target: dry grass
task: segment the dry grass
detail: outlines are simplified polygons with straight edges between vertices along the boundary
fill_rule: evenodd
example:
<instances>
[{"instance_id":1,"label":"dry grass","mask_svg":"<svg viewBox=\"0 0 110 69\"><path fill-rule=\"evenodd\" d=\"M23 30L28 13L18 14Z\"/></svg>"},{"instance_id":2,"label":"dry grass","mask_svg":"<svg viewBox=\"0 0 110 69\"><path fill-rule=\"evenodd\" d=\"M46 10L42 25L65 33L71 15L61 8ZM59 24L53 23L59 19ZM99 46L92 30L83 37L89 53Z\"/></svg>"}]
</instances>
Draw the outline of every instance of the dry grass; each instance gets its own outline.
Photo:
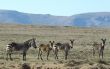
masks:
<instances>
[{"instance_id":1,"label":"dry grass","mask_svg":"<svg viewBox=\"0 0 110 69\"><path fill-rule=\"evenodd\" d=\"M0 69L20 69L23 63L27 63L33 68L31 69L36 69L36 67L44 69L48 68L53 69L51 68L58 69L71 69L69 68L78 69L106 69L110 68L109 66L110 62L110 46L109 48L110 40L110 29L98 28L84 28L70 27L50 26L43 26L25 25L9 25L1 24L0 27ZM36 48L36 50L32 48L30 49L29 50L27 54L27 61L22 61L22 55L19 54L19 53L15 55L14 53L12 56L15 59L12 61L6 61L5 58L6 57L5 52L5 48L6 44L7 44L12 41L18 42L22 42L27 40L33 37L37 38L37 45L39 45L41 43L48 43L48 41L53 40L56 42L69 42L69 39L75 39L74 48L71 50L70 51L68 58L68 60L64 60L64 53L60 51L59 54L59 59L57 60L54 59L54 56L52 52L51 53L48 61L47 62L45 52L43 55L44 61L38 60L37 58L37 54L38 50ZM97 55L93 57L92 54L92 42L94 41L101 42L100 38L107 38L106 47L105 46L104 57L103 62L99 62L98 54L95 54Z\"/></svg>"}]
</instances>

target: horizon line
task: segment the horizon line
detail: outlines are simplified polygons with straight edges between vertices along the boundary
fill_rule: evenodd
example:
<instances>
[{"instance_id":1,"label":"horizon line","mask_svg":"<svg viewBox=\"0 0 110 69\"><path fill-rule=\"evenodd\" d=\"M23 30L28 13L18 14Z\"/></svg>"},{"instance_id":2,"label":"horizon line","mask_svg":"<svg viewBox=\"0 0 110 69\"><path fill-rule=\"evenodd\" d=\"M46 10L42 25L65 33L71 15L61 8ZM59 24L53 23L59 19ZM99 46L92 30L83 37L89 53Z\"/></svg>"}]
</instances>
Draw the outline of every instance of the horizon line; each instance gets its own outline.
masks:
<instances>
[{"instance_id":1,"label":"horizon line","mask_svg":"<svg viewBox=\"0 0 110 69\"><path fill-rule=\"evenodd\" d=\"M84 14L93 13L110 13L110 11L103 11L97 12L99 11L95 12L84 12L75 14L69 15L57 15L46 13L34 13L26 12L15 10L4 9L0 9L0 11L13 11L21 13L29 14L33 14L34 16L34 14L39 15L46 15L59 16L68 16L66 17L72 16Z\"/></svg>"}]
</instances>

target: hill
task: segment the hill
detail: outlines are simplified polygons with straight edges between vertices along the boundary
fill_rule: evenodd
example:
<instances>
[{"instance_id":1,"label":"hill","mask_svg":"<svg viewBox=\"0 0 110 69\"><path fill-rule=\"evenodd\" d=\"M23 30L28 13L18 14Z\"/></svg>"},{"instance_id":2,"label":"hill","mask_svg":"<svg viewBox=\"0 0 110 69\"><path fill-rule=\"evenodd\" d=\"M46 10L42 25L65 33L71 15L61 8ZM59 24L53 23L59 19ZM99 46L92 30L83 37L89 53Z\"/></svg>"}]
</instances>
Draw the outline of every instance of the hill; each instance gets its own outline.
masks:
<instances>
[{"instance_id":1,"label":"hill","mask_svg":"<svg viewBox=\"0 0 110 69\"><path fill-rule=\"evenodd\" d=\"M88 13L80 14L69 16L56 16L48 14L36 14L24 13L16 11L8 10L0 10L0 23L9 23L24 24L29 24L44 25L49 25L56 26L54 25L59 26L71 26L86 27L109 27L110 25L110 12L100 12Z\"/></svg>"}]
</instances>

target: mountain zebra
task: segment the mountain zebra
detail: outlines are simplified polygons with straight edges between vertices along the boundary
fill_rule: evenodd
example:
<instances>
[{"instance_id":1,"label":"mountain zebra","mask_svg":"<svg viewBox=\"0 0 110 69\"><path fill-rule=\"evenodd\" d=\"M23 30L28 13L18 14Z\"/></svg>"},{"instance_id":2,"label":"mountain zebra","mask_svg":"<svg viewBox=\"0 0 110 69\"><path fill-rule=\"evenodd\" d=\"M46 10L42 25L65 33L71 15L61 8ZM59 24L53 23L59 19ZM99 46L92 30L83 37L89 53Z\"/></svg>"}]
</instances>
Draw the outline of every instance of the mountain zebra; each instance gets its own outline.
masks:
<instances>
[{"instance_id":1,"label":"mountain zebra","mask_svg":"<svg viewBox=\"0 0 110 69\"><path fill-rule=\"evenodd\" d=\"M93 44L93 56L94 56L96 51L98 51L99 57L99 59L101 55L103 60L103 54L105 45L106 39L101 39L102 42L101 43L95 42Z\"/></svg>"},{"instance_id":2,"label":"mountain zebra","mask_svg":"<svg viewBox=\"0 0 110 69\"><path fill-rule=\"evenodd\" d=\"M12 60L11 53L12 55L12 51L22 51L23 55L23 60L26 60L26 54L29 48L32 46L35 48L37 48L35 40L37 39L33 38L31 39L26 41L22 43L18 43L14 42L9 43L6 47L6 51L7 57L6 59L8 60L8 55L10 58L10 60Z\"/></svg>"}]
</instances>

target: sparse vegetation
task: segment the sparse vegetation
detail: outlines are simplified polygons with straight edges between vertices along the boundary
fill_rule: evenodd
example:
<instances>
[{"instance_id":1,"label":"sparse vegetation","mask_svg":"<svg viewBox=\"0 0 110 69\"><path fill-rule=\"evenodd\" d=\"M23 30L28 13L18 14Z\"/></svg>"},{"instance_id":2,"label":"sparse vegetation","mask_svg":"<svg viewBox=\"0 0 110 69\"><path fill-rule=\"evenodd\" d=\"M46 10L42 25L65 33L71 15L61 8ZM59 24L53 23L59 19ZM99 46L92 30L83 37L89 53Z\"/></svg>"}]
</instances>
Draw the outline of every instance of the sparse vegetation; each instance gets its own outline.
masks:
<instances>
[{"instance_id":1,"label":"sparse vegetation","mask_svg":"<svg viewBox=\"0 0 110 69\"><path fill-rule=\"evenodd\" d=\"M0 27L0 69L20 69L21 65L25 63L29 63L29 65L31 68L32 69L36 69L36 67L39 67L43 69L51 68L64 69L72 68L75 69L109 69L110 67L110 45L109 47L110 41L110 29L90 28L84 28L66 27L58 27L40 26L22 25L9 25L1 24ZM44 43L44 44L54 40L55 42L59 42L63 43L65 42L69 42L70 39L75 39L74 45L72 49L69 51L68 60L64 60L64 52L60 51L59 52L58 57L59 55L59 59L56 60L55 61L53 52L50 53L49 60L46 60L46 55L45 53L42 55L44 59L43 61L37 59L38 55L38 50L33 48L29 49L29 50L27 53L27 61L22 61L22 53L17 52L13 52L12 57L15 59L12 61L6 61L6 57L5 48L8 43L12 41L19 42L23 42L28 39L33 38L34 36L37 40L36 43L38 46L42 43ZM94 57L92 54L92 45L93 41L101 42L100 38L107 38L107 40L104 52L104 59L100 61L98 60L100 60L97 51Z\"/></svg>"}]
</instances>

